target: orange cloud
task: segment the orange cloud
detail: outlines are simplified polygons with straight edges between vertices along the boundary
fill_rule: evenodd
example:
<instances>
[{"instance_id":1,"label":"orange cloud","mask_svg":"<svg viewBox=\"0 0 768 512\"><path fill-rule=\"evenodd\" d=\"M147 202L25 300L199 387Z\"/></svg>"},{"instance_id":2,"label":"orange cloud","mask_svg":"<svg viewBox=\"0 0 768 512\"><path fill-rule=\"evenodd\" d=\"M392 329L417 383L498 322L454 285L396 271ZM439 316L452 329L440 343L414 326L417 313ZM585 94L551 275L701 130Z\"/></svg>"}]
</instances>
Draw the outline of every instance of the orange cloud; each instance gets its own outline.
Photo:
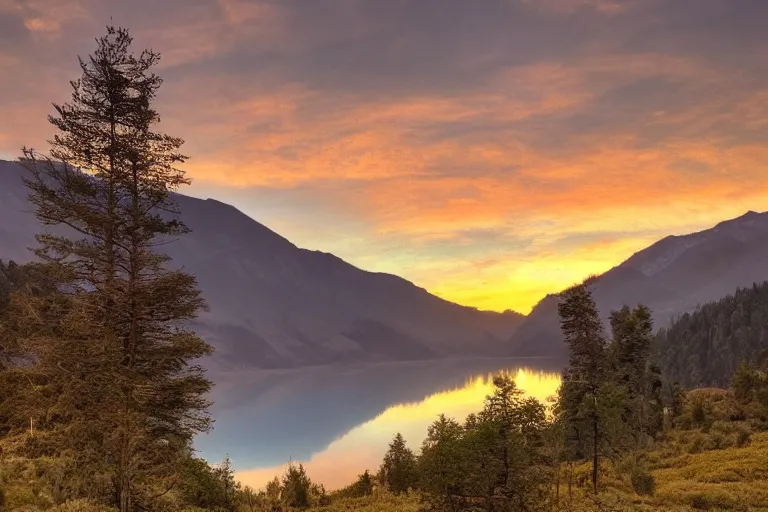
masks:
<instances>
[{"instance_id":1,"label":"orange cloud","mask_svg":"<svg viewBox=\"0 0 768 512\"><path fill-rule=\"evenodd\" d=\"M201 195L208 187L239 194L239 206L301 245L331 251L365 268L397 273L451 300L494 309L527 309L541 297L590 273L605 270L658 237L705 227L766 203L768 89L757 65L768 53L752 40L725 58L705 46L713 27L691 27L692 40L679 43L687 34L663 32L661 3L607 0L527 0L527 8L513 12L527 23L551 22L550 32L518 27L532 43L522 48L509 27L486 41L484 32L469 35L471 20L458 11L432 26L436 12L414 10L407 15L352 0L324 2L324 9L303 14L295 4L243 0L213 0L143 18L137 14L136 43L163 51L162 74L167 80L158 100L165 131L187 138L186 152L193 156L187 167ZM78 22L92 27L94 15L77 1L0 1L0 10L17 15L31 37L22 50L2 52L0 151L14 154L23 143L42 147L51 130L45 119L49 101L68 98L67 80L76 76L75 50L65 67L49 38ZM259 205L264 196L285 198L290 207L273 215ZM570 16L580 17L586 35L577 40L581 25L563 28ZM598 32L587 30L607 16L616 24ZM483 18L482 28L496 20Z\"/></svg>"}]
</instances>

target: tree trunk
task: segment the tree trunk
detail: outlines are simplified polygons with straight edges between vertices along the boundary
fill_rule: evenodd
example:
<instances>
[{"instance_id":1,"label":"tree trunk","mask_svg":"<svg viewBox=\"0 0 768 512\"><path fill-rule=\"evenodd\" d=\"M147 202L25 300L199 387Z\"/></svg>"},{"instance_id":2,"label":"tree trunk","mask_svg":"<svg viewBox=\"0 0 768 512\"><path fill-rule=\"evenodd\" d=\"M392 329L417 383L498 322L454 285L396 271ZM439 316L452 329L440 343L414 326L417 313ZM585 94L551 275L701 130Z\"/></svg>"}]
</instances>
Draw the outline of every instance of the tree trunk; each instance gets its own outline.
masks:
<instances>
[{"instance_id":1,"label":"tree trunk","mask_svg":"<svg viewBox=\"0 0 768 512\"><path fill-rule=\"evenodd\" d=\"M130 478L126 467L122 467L119 477L119 487L118 491L119 497L119 508L120 512L130 512L131 503L130 502Z\"/></svg>"},{"instance_id":2,"label":"tree trunk","mask_svg":"<svg viewBox=\"0 0 768 512\"><path fill-rule=\"evenodd\" d=\"M593 418L593 433L594 437L593 442L593 466L592 477L594 493L596 496L598 493L598 485L599 457L598 453L599 439L598 434L599 436L598 421L597 414L595 411Z\"/></svg>"}]
</instances>

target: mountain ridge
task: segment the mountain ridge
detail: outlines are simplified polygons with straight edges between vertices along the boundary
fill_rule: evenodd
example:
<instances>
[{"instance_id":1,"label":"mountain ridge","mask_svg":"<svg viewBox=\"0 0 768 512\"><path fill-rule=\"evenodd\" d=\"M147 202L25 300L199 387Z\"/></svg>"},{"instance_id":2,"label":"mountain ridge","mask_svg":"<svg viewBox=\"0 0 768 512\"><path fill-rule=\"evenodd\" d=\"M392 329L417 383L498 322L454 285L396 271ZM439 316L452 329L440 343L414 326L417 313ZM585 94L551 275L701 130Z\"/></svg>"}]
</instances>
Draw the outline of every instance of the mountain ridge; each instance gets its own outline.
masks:
<instances>
[{"instance_id":1,"label":"mountain ridge","mask_svg":"<svg viewBox=\"0 0 768 512\"><path fill-rule=\"evenodd\" d=\"M653 310L656 328L664 327L677 315L692 311L698 306L721 298L741 287L768 280L768 212L759 213L751 210L741 216L723 221L710 228L685 235L670 235L639 251L598 277L593 287L593 294L606 326L610 311L625 305L647 304ZM509 346L511 355L566 357L566 349L559 327L557 312L558 294L549 294L535 306L510 339Z\"/></svg>"},{"instance_id":2,"label":"mountain ridge","mask_svg":"<svg viewBox=\"0 0 768 512\"><path fill-rule=\"evenodd\" d=\"M197 331L217 349L214 356L216 368L223 370L241 368L285 368L344 362L429 359L466 355L491 355L504 351L503 346L522 320L522 314L485 311L447 301L396 275L359 269L331 253L301 248L231 205L213 198L202 199L174 193L182 218L192 232L163 247L175 264L194 274L211 309L200 314L193 324ZM17 162L0 161L0 258L25 262L33 258L27 248L34 245L34 234L41 230L34 216L21 180L23 169Z\"/></svg>"}]
</instances>

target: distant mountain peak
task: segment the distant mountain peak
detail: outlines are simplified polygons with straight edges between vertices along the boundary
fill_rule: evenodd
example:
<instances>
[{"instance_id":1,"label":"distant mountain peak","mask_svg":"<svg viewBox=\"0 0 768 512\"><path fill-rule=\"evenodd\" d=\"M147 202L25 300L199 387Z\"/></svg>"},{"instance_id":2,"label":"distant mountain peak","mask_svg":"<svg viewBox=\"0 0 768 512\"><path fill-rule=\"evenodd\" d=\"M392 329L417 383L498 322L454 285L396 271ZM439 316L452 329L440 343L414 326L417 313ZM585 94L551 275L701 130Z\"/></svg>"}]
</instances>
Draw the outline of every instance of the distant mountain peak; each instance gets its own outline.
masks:
<instances>
[{"instance_id":1,"label":"distant mountain peak","mask_svg":"<svg viewBox=\"0 0 768 512\"><path fill-rule=\"evenodd\" d=\"M668 236L638 252L622 263L602 275L593 295L604 320L611 311L625 305L633 306L640 303L650 306L657 327L664 326L673 316L694 310L700 304L719 299L740 287L749 287L768 279L768 214L750 210L739 217L721 222L714 227L685 235ZM512 337L510 343L514 356L552 356L565 357L565 347L559 328L559 321L554 301L541 300Z\"/></svg>"},{"instance_id":2,"label":"distant mountain peak","mask_svg":"<svg viewBox=\"0 0 768 512\"><path fill-rule=\"evenodd\" d=\"M715 229L723 227L732 226L738 226L753 223L753 222L763 220L768 221L768 212L764 212L762 213L750 210L744 214L738 217L728 220L723 221L719 223L715 226Z\"/></svg>"}]
</instances>

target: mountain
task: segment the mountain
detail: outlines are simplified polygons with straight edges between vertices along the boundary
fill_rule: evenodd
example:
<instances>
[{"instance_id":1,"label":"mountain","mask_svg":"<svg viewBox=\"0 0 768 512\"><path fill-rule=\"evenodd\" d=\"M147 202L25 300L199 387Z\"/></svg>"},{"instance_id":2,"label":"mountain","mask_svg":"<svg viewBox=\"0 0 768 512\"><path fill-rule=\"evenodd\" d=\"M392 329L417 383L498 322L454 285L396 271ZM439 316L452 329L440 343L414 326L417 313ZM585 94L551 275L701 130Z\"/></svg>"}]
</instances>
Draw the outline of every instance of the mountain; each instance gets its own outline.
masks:
<instances>
[{"instance_id":1,"label":"mountain","mask_svg":"<svg viewBox=\"0 0 768 512\"><path fill-rule=\"evenodd\" d=\"M599 277L593 287L593 295L606 324L610 311L626 304L631 306L641 303L648 305L654 312L654 319L657 327L665 326L676 316L695 309L698 305L718 299L740 287L748 287L768 279L768 214L750 211L738 218L722 222L710 229L682 236L669 236L641 251ZM566 350L560 330L557 309L558 299L556 295L549 295L536 305L512 337L508 345L512 354L520 356L537 356L566 357Z\"/></svg>"},{"instance_id":2,"label":"mountain","mask_svg":"<svg viewBox=\"0 0 768 512\"><path fill-rule=\"evenodd\" d=\"M177 266L195 275L210 308L195 321L196 331L217 348L214 358L217 368L294 367L352 361L411 360L470 354L496 354L524 318L521 314L480 311L443 300L397 276L361 270L328 253L301 249L231 206L212 199L205 200L175 194L182 213L181 218L193 232L164 247ZM21 180L24 170L17 163L0 161L0 257L21 262L28 261L33 255L26 249L34 245L34 234L40 230Z\"/></svg>"}]
</instances>

